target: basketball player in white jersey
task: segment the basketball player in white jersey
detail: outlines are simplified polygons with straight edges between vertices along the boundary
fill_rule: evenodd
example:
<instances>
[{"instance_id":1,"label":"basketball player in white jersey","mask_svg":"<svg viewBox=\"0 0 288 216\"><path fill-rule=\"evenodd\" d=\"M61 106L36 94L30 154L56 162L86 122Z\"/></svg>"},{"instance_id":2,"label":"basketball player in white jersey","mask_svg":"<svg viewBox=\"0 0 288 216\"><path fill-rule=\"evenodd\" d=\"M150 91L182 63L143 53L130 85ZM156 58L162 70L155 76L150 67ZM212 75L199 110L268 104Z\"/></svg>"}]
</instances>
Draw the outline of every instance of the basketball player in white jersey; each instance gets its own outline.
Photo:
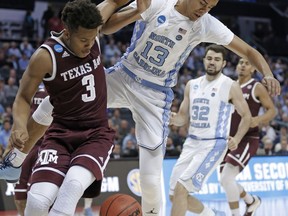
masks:
<instances>
[{"instance_id":1,"label":"basketball player in white jersey","mask_svg":"<svg viewBox=\"0 0 288 216\"><path fill-rule=\"evenodd\" d=\"M135 1L120 12L112 16L103 27L102 32L111 34L121 26L121 22L126 25L128 21L131 22L140 19L136 22L130 46L117 65L106 70L106 78L108 89L108 108L127 108L131 110L136 124L136 135L140 153L140 179L142 194L142 206L144 215L160 215L159 210L161 203L161 189L159 185L165 146L167 138L171 103L174 96L171 89L177 82L178 72L194 47L202 42L206 42L224 45L239 55L249 58L256 68L266 76L265 80L273 82L274 90L279 94L279 83L274 78L268 65L261 54L235 35L222 23L208 13L218 2L218 0L152 0L149 8L140 15L129 18L124 23L122 18L136 7Z\"/></svg>"},{"instance_id":2,"label":"basketball player in white jersey","mask_svg":"<svg viewBox=\"0 0 288 216\"><path fill-rule=\"evenodd\" d=\"M271 94L279 94L280 90L279 82L275 79L267 63L261 54L238 37L219 21L208 13L217 4L219 0L138 0L148 8L142 13L137 13L135 1L111 17L101 30L105 34L115 32L124 26L137 20L132 38L131 45L118 64L106 71L106 76L108 96L108 108L130 108L136 124L136 135L140 153L140 178L142 193L142 206L144 215L160 215L160 207L162 203L160 180L170 115L170 108L174 96L171 88L177 83L177 73L194 47L203 42L209 42L224 45L229 49L244 57L249 58L257 70L263 72L265 82Z\"/></svg>"},{"instance_id":3,"label":"basketball player in white jersey","mask_svg":"<svg viewBox=\"0 0 288 216\"><path fill-rule=\"evenodd\" d=\"M206 50L203 62L206 71L206 75L200 77L189 81L185 88L184 98L180 106L178 113L172 113L171 118L171 124L178 126L189 125L189 132L187 138L184 143L182 152L173 169L170 181L170 196L172 204L171 216L184 216L187 210L191 211L202 216L224 215L226 213L213 210L205 206L197 199L190 194L201 190L202 186L223 159L228 148L232 150L236 149L238 144L248 129L250 124L251 116L248 106L243 97L241 89L238 83L221 73L226 64L225 57L226 49L218 45L209 45ZM234 111L234 107L242 118L237 132L234 137L229 137L231 116Z\"/></svg>"}]
</instances>

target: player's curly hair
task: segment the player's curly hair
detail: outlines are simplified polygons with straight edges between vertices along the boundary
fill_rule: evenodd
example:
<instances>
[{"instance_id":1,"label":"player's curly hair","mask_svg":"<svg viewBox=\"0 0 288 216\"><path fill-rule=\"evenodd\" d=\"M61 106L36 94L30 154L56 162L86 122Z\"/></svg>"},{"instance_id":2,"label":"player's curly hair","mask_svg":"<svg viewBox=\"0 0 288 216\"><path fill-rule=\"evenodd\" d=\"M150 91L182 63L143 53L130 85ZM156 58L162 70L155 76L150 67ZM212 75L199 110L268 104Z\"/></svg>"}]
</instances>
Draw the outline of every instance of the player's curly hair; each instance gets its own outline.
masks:
<instances>
[{"instance_id":1,"label":"player's curly hair","mask_svg":"<svg viewBox=\"0 0 288 216\"><path fill-rule=\"evenodd\" d=\"M78 27L82 27L88 29L93 29L103 24L102 15L101 17L100 11L96 8L96 4L93 3L89 0L75 0L67 3L64 8L62 12L62 18L61 16L62 21L67 27L69 30L74 31L78 29Z\"/></svg>"}]
</instances>

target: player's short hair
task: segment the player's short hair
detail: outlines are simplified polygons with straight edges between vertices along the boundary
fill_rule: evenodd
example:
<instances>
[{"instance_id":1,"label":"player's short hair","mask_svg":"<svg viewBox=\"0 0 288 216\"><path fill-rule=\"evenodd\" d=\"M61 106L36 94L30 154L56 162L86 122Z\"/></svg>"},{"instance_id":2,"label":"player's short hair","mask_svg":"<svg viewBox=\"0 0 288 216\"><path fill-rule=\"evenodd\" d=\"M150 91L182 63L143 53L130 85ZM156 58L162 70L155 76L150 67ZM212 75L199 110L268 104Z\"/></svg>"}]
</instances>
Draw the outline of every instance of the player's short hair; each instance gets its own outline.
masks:
<instances>
[{"instance_id":1,"label":"player's short hair","mask_svg":"<svg viewBox=\"0 0 288 216\"><path fill-rule=\"evenodd\" d=\"M204 58L205 57L206 57L208 51L211 50L217 53L222 53L223 60L226 60L227 50L227 49L220 45L212 44L206 47Z\"/></svg>"},{"instance_id":2,"label":"player's short hair","mask_svg":"<svg viewBox=\"0 0 288 216\"><path fill-rule=\"evenodd\" d=\"M94 29L98 27L103 24L103 22L101 14L99 10L97 9L96 4L93 3L89 0L75 0L67 3L63 9L61 18L63 23L69 30L74 31L81 27L88 29Z\"/></svg>"}]
</instances>

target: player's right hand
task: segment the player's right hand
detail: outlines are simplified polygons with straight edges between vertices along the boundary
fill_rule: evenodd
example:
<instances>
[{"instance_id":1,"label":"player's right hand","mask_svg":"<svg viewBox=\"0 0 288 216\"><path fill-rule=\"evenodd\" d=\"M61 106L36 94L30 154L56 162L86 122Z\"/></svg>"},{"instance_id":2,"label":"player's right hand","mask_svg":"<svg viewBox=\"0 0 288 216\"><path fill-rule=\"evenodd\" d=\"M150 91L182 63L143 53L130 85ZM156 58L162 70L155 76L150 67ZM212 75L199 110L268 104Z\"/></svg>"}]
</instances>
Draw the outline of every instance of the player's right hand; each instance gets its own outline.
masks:
<instances>
[{"instance_id":1,"label":"player's right hand","mask_svg":"<svg viewBox=\"0 0 288 216\"><path fill-rule=\"evenodd\" d=\"M279 81L273 77L271 76L264 76L264 78L262 80L262 84L266 87L268 91L271 96L276 96L280 95L281 91L281 87Z\"/></svg>"},{"instance_id":2,"label":"player's right hand","mask_svg":"<svg viewBox=\"0 0 288 216\"><path fill-rule=\"evenodd\" d=\"M238 145L239 142L233 137L229 136L228 138L228 142L227 142L229 150L233 151L237 149Z\"/></svg>"},{"instance_id":3,"label":"player's right hand","mask_svg":"<svg viewBox=\"0 0 288 216\"><path fill-rule=\"evenodd\" d=\"M29 139L29 135L27 130L22 130L24 129L19 130L15 129L17 130L12 130L11 133L9 140L11 142L12 146L20 150L20 151L23 150L24 146L25 146L25 142Z\"/></svg>"}]
</instances>

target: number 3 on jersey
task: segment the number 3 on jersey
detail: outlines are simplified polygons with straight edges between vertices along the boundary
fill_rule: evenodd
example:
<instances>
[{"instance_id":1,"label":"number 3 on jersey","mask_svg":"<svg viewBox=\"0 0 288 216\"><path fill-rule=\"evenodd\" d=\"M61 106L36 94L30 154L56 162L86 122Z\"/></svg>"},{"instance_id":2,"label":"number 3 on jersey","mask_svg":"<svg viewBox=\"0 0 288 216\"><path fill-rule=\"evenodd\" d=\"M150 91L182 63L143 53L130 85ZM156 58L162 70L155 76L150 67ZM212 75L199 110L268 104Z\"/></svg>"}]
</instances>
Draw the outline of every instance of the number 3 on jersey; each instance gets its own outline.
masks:
<instances>
[{"instance_id":1,"label":"number 3 on jersey","mask_svg":"<svg viewBox=\"0 0 288 216\"><path fill-rule=\"evenodd\" d=\"M87 94L82 94L82 101L84 102L88 102L93 101L96 97L95 85L94 76L93 74L89 74L91 75L84 76L82 79L82 85L85 86L86 86Z\"/></svg>"}]
</instances>

